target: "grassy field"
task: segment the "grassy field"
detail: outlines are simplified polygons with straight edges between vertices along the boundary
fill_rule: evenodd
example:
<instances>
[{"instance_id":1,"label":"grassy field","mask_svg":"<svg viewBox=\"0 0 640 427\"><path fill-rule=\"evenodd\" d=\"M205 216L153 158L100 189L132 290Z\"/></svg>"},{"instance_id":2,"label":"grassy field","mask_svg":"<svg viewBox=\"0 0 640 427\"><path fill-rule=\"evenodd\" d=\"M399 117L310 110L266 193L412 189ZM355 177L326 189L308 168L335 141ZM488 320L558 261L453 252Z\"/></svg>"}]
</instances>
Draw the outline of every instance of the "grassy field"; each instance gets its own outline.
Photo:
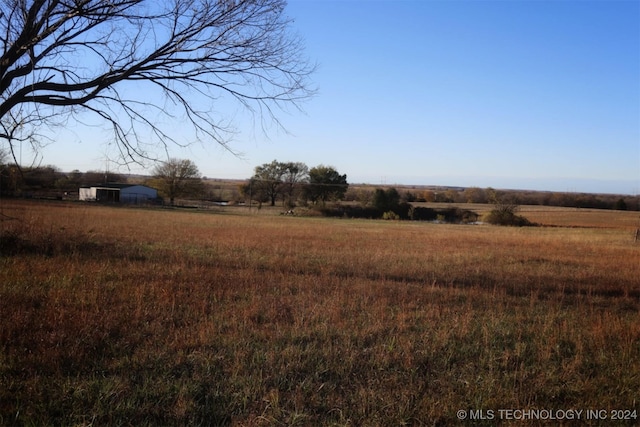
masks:
<instances>
[{"instance_id":1,"label":"grassy field","mask_svg":"<svg viewBox=\"0 0 640 427\"><path fill-rule=\"evenodd\" d=\"M295 217L249 213L239 208L208 212L122 208L73 203L45 203L2 200L0 206L0 425L235 425L250 426L273 425L556 425L559 421L509 420L501 409L592 410L629 410L621 413L607 412L607 421L582 418L575 425L638 425L640 418L640 376L640 244L632 239L639 213L561 209L524 208L520 214L548 227L517 228ZM459 420L459 410L467 411L465 420ZM611 420L616 414L631 419Z\"/></svg>"}]
</instances>

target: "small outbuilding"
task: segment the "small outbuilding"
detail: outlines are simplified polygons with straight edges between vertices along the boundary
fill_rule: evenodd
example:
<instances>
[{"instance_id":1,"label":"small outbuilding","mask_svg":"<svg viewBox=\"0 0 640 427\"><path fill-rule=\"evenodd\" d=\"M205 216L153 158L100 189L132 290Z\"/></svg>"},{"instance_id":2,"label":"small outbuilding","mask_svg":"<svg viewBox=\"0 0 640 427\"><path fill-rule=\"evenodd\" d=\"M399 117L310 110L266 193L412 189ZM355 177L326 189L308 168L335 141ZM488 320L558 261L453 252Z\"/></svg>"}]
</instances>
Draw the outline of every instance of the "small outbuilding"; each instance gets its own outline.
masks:
<instances>
[{"instance_id":1,"label":"small outbuilding","mask_svg":"<svg viewBox=\"0 0 640 427\"><path fill-rule=\"evenodd\" d=\"M148 203L158 198L157 190L147 186L131 184L124 184L110 183L108 184L103 184L87 187L81 187L79 190L79 200L84 201L92 201L135 204Z\"/></svg>"}]
</instances>

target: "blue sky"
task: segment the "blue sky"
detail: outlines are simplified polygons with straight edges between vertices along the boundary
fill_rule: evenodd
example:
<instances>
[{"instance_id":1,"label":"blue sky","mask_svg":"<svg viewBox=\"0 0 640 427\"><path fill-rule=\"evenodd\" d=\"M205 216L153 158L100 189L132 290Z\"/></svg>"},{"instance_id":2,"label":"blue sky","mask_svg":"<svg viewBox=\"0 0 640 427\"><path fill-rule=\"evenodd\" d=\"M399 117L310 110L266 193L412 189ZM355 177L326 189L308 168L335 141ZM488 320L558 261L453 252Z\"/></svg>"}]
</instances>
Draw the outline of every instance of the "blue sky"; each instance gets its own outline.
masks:
<instances>
[{"instance_id":1,"label":"blue sky","mask_svg":"<svg viewBox=\"0 0 640 427\"><path fill-rule=\"evenodd\" d=\"M206 141L186 149L171 149L170 156L193 159L205 177L244 179L250 177L255 166L275 160L333 165L353 183L448 185L640 194L640 1L600 1L479 1L290 0L287 12L294 20L293 29L305 39L307 55L320 66L313 79L319 94L303 106L305 113L294 110L279 116L288 133L271 126L266 136L251 120L234 110L238 131L230 145L244 156L239 159ZM106 145L89 141L83 130L77 130L75 136L45 148L43 163L56 165L65 170L104 169Z\"/></svg>"}]
</instances>

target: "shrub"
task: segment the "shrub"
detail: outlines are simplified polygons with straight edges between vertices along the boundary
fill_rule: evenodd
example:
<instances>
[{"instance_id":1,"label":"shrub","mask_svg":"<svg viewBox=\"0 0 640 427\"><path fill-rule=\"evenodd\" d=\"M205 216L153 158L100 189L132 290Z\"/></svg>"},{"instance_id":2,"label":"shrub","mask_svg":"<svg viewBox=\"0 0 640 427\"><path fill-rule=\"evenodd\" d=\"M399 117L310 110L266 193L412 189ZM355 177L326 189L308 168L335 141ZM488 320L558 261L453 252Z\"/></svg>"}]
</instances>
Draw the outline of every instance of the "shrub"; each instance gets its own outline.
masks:
<instances>
[{"instance_id":1,"label":"shrub","mask_svg":"<svg viewBox=\"0 0 640 427\"><path fill-rule=\"evenodd\" d=\"M437 214L435 210L430 208L424 207L417 207L413 206L410 208L409 215L410 219L420 221L431 221L437 219Z\"/></svg>"},{"instance_id":2,"label":"shrub","mask_svg":"<svg viewBox=\"0 0 640 427\"><path fill-rule=\"evenodd\" d=\"M383 212L395 211L400 203L400 195L395 188L391 188L384 190L379 188L375 190L373 198L373 206Z\"/></svg>"},{"instance_id":3,"label":"shrub","mask_svg":"<svg viewBox=\"0 0 640 427\"><path fill-rule=\"evenodd\" d=\"M332 217L361 218L372 219L379 218L383 215L379 210L373 207L367 207L343 205L328 207L320 207L315 210L319 211L324 217Z\"/></svg>"},{"instance_id":4,"label":"shrub","mask_svg":"<svg viewBox=\"0 0 640 427\"><path fill-rule=\"evenodd\" d=\"M484 221L490 224L510 226L528 226L533 225L530 221L523 217L515 214L519 211L519 207L512 197L492 191L492 193L490 197L495 207L484 217Z\"/></svg>"},{"instance_id":5,"label":"shrub","mask_svg":"<svg viewBox=\"0 0 640 427\"><path fill-rule=\"evenodd\" d=\"M382 219L387 220L399 220L400 218L400 216L396 213L392 211L388 211L383 214Z\"/></svg>"},{"instance_id":6,"label":"shrub","mask_svg":"<svg viewBox=\"0 0 640 427\"><path fill-rule=\"evenodd\" d=\"M416 207L412 206L408 212L409 219L420 221L437 221L453 223L471 223L478 220L478 214L469 210L465 210L455 207L450 208L436 209L424 207Z\"/></svg>"},{"instance_id":7,"label":"shrub","mask_svg":"<svg viewBox=\"0 0 640 427\"><path fill-rule=\"evenodd\" d=\"M511 226L531 226L533 225L529 220L522 216L517 215L513 212L497 209L493 209L484 217L484 221L490 224L496 225Z\"/></svg>"}]
</instances>

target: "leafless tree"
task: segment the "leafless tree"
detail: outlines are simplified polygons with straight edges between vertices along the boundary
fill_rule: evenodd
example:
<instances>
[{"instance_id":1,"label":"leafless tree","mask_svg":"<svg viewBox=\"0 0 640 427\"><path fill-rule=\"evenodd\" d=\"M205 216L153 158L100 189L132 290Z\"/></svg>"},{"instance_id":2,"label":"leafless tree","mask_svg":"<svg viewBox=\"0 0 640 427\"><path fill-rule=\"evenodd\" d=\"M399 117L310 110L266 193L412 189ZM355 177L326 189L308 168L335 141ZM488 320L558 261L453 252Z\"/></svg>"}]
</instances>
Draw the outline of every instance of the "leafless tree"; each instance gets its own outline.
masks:
<instances>
[{"instance_id":1,"label":"leafless tree","mask_svg":"<svg viewBox=\"0 0 640 427\"><path fill-rule=\"evenodd\" d=\"M297 191L301 189L300 184L306 183L308 181L309 173L309 169L307 165L301 162L286 162L284 165L284 173L282 178L284 186L283 190L284 194L283 200L285 198L289 208L295 207L295 196Z\"/></svg>"},{"instance_id":2,"label":"leafless tree","mask_svg":"<svg viewBox=\"0 0 640 427\"><path fill-rule=\"evenodd\" d=\"M273 162L254 167L255 174L249 181L248 189L249 193L262 203L264 201L270 201L271 206L275 206L276 199L282 194L283 186L283 181L282 179L286 172L286 164L273 160Z\"/></svg>"},{"instance_id":3,"label":"leafless tree","mask_svg":"<svg viewBox=\"0 0 640 427\"><path fill-rule=\"evenodd\" d=\"M193 162L187 159L173 159L173 158L155 166L153 174L154 176L150 183L159 190L164 196L168 197L170 201L170 205L174 206L176 197L188 196L192 196L203 191L203 186L199 170Z\"/></svg>"},{"instance_id":4,"label":"leafless tree","mask_svg":"<svg viewBox=\"0 0 640 427\"><path fill-rule=\"evenodd\" d=\"M278 113L290 105L300 108L300 102L314 95L308 79L314 68L304 55L300 38L290 29L290 20L284 13L286 0L2 0L0 6L0 138L6 140L15 160L17 143L27 142L37 149L50 127L92 120L92 114L111 129L122 160L135 161L149 157L145 149L148 142L185 144L170 133L170 126L185 122L194 129L196 138L202 141L214 141L232 151L229 142L232 128L223 111L215 108L220 97L228 96L265 121L273 120L279 126Z\"/></svg>"}]
</instances>

